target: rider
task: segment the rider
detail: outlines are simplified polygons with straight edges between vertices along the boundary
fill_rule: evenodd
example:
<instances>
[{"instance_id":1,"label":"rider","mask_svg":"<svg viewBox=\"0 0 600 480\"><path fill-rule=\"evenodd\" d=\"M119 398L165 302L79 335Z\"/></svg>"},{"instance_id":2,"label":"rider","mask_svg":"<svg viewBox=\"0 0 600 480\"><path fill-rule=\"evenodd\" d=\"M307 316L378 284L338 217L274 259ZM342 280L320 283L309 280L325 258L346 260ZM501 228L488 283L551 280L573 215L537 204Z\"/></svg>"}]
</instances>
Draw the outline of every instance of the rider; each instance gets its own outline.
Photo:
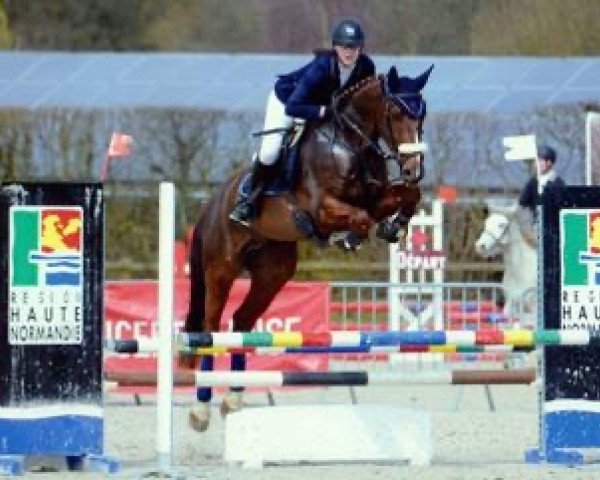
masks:
<instances>
[{"instance_id":1,"label":"rider","mask_svg":"<svg viewBox=\"0 0 600 480\"><path fill-rule=\"evenodd\" d=\"M327 118L330 113L330 103L335 93L342 89L349 88L364 79L375 74L375 67L373 62L363 51L365 37L361 26L354 20L344 20L337 25L332 34L333 50L318 51L313 60L301 68L286 75L280 75L268 97L264 125L264 131L277 130L277 132L264 134L259 153L254 159L250 181L250 195L236 204L230 215L232 221L248 226L250 221L257 213L256 207L266 184L273 176L280 153L285 130L291 128L294 117L311 121Z\"/></svg>"}]
</instances>

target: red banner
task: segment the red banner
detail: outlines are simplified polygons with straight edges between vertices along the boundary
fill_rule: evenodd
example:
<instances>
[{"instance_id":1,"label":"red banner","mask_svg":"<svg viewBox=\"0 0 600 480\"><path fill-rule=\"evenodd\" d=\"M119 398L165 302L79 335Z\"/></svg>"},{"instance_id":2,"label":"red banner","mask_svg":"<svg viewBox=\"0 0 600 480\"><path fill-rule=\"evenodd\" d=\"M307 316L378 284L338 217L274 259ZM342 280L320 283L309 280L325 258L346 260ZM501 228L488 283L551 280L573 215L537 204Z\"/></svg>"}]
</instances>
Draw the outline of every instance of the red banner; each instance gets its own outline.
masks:
<instances>
[{"instance_id":1,"label":"red banner","mask_svg":"<svg viewBox=\"0 0 600 480\"><path fill-rule=\"evenodd\" d=\"M105 339L128 339L155 336L158 290L157 281L108 281L105 286ZM325 282L289 282L278 294L269 308L257 322L255 331L329 331L329 285ZM327 370L329 358L325 355L260 355L248 354L247 369L264 370ZM105 356L104 365L106 371L156 371L156 359L154 354L138 355ZM221 319L221 331L227 331L232 329L232 314L242 301L249 289L249 281L240 279L234 283ZM189 293L189 281L183 277L175 280L175 328L178 332L183 326L188 307ZM216 369L229 369L229 356L223 356L216 359Z\"/></svg>"}]
</instances>

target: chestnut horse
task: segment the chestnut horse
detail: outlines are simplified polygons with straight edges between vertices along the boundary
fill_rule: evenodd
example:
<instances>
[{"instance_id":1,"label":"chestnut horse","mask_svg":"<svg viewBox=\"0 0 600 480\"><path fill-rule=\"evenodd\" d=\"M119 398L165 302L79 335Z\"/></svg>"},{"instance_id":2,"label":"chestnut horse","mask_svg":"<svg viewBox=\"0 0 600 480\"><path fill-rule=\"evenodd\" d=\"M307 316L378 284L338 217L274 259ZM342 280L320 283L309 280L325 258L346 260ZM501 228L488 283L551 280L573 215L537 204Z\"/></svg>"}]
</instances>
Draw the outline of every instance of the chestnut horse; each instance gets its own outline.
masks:
<instances>
[{"instance_id":1,"label":"chestnut horse","mask_svg":"<svg viewBox=\"0 0 600 480\"><path fill-rule=\"evenodd\" d=\"M308 238L326 239L334 232L351 231L364 240L374 224L396 213L397 224L406 224L415 211L420 198L418 183L424 173L422 131L425 114L425 102L421 94L433 66L417 78L399 77L394 66L387 74L368 78L337 96L332 103L332 118L306 125L299 147L297 172L290 192L284 195L264 197L258 216L248 228L229 221L228 216L236 201L239 187L248 171L244 169L226 182L203 207L192 238L190 260L191 290L189 310L185 325L185 332L214 332L219 330L220 318L234 280L246 269L251 281L249 293L233 315L233 331L250 331L283 286L295 274L297 258L297 241ZM201 432L208 427L212 389L201 387L198 391L199 406L190 412L190 424ZM241 388L232 387L221 408L223 414L241 407ZM230 367L234 370L245 370L244 354L232 354ZM201 360L201 370L212 370L213 355L204 355ZM390 179L388 164L394 162L400 176ZM398 241L394 234L386 236L389 241Z\"/></svg>"}]
</instances>

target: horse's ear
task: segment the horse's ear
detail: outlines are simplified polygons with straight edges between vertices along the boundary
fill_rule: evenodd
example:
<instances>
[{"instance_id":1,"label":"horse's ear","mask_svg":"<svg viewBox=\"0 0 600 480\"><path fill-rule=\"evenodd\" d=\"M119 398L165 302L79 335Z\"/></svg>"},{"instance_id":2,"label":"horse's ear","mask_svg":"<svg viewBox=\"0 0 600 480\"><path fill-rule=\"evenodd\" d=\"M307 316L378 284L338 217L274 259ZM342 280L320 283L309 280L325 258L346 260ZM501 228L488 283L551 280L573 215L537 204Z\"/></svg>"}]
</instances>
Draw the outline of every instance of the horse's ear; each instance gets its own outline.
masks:
<instances>
[{"instance_id":1,"label":"horse's ear","mask_svg":"<svg viewBox=\"0 0 600 480\"><path fill-rule=\"evenodd\" d=\"M415 83L415 88L417 91L421 91L425 86L427 83L432 70L433 70L434 66L434 64L432 64L427 70L420 75L414 79Z\"/></svg>"},{"instance_id":2,"label":"horse's ear","mask_svg":"<svg viewBox=\"0 0 600 480\"><path fill-rule=\"evenodd\" d=\"M391 92L395 92L398 91L399 87L400 79L397 70L395 66L392 66L389 70L386 77L388 87Z\"/></svg>"},{"instance_id":3,"label":"horse's ear","mask_svg":"<svg viewBox=\"0 0 600 480\"><path fill-rule=\"evenodd\" d=\"M434 67L433 63L425 72L414 78L406 76L400 77L395 66L391 67L387 75L387 78L389 89L392 93L420 93L427 83L429 76Z\"/></svg>"}]
</instances>

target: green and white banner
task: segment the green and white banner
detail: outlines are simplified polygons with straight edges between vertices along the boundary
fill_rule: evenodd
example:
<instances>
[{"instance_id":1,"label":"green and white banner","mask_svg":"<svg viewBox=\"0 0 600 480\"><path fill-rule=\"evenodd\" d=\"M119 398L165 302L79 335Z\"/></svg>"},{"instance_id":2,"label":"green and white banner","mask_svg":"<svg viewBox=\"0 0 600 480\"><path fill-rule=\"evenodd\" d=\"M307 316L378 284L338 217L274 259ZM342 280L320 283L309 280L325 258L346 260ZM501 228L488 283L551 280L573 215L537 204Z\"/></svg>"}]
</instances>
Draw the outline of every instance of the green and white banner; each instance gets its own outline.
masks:
<instances>
[{"instance_id":1,"label":"green and white banner","mask_svg":"<svg viewBox=\"0 0 600 480\"><path fill-rule=\"evenodd\" d=\"M83 213L81 207L11 206L10 217L8 330L9 345L42 345L81 344L83 332L83 241L82 237Z\"/></svg>"},{"instance_id":2,"label":"green and white banner","mask_svg":"<svg viewBox=\"0 0 600 480\"><path fill-rule=\"evenodd\" d=\"M563 209L560 213L561 288L561 327L568 329L600 329L600 209Z\"/></svg>"}]
</instances>

